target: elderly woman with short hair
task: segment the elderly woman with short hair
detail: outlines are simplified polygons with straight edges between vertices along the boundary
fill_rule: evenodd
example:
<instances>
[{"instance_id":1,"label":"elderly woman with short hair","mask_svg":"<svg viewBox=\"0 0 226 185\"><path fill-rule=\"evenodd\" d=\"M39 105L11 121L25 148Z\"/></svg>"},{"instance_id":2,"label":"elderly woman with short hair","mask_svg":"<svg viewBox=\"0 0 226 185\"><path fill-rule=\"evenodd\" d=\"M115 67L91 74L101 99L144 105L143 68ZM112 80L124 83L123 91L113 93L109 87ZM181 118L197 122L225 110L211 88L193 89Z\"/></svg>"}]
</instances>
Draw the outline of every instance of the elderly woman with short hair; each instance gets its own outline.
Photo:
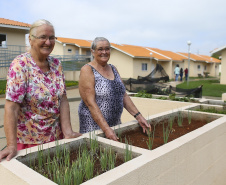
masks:
<instances>
[{"instance_id":1,"label":"elderly woman with short hair","mask_svg":"<svg viewBox=\"0 0 226 185\"><path fill-rule=\"evenodd\" d=\"M79 87L79 91L82 99L78 109L79 115L80 129L80 133L84 133L99 129L102 129L105 134L107 138L117 141L117 137L114 131L111 127L116 125L121 124L121 115L124 107L128 112L136 118L142 128L143 128L143 132L152 129L145 119L133 103L130 98L127 94L119 74L116 68L112 65L108 63L110 57L111 47L110 42L106 38L100 37L96 37L91 46L91 50L93 58L91 62L84 66L82 68L80 72Z\"/></svg>"},{"instance_id":2,"label":"elderly woman with short hair","mask_svg":"<svg viewBox=\"0 0 226 185\"><path fill-rule=\"evenodd\" d=\"M48 20L38 20L31 25L29 36L29 40L31 48L29 52L17 56L12 62L10 66L7 78L6 99L5 107L4 126L7 142L7 146L4 150L0 152L0 160L5 157L9 160L16 155L17 151L23 149L64 138L73 138L82 135L73 131L71 125L70 118L69 105L66 94L65 81L61 63L58 59L49 56L53 49L55 44L55 33L53 25Z\"/></svg>"}]
</instances>

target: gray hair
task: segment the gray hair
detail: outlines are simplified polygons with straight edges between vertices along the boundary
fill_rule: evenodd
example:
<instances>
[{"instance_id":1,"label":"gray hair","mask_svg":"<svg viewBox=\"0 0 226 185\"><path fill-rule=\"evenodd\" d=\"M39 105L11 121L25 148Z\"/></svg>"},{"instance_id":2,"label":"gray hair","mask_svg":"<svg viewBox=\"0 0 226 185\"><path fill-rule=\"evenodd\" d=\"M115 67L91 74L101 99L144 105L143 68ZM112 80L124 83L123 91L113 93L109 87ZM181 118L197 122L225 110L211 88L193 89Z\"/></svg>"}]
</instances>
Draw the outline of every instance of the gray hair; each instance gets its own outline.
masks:
<instances>
[{"instance_id":1,"label":"gray hair","mask_svg":"<svg viewBox=\"0 0 226 185\"><path fill-rule=\"evenodd\" d=\"M102 37L96 37L93 41L91 45L91 49L94 50L95 50L98 42L101 41L107 41L108 42L110 47L111 47L111 44L110 43L106 38Z\"/></svg>"},{"instance_id":2,"label":"gray hair","mask_svg":"<svg viewBox=\"0 0 226 185\"><path fill-rule=\"evenodd\" d=\"M36 34L36 31L37 27L44 25L48 25L52 27L53 27L54 32L55 32L54 27L50 22L44 19L41 19L36 21L31 25L29 33L30 39L31 37L31 36Z\"/></svg>"}]
</instances>

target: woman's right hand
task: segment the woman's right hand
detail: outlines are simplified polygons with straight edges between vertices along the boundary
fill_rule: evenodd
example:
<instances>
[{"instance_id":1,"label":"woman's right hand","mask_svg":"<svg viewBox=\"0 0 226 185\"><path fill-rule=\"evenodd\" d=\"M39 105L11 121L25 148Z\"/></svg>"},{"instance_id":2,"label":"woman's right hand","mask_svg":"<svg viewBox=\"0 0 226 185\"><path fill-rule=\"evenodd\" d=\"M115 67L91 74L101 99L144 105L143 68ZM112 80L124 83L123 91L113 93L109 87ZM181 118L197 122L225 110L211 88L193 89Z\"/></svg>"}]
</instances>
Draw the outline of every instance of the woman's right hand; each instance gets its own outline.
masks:
<instances>
[{"instance_id":1,"label":"woman's right hand","mask_svg":"<svg viewBox=\"0 0 226 185\"><path fill-rule=\"evenodd\" d=\"M4 149L5 150L0 151L0 163L2 159L6 157L6 160L9 161L15 156L16 156L17 152L17 147L13 146L9 146Z\"/></svg>"},{"instance_id":2,"label":"woman's right hand","mask_svg":"<svg viewBox=\"0 0 226 185\"><path fill-rule=\"evenodd\" d=\"M118 141L119 138L117 137L114 131L114 130L109 127L110 128L108 128L104 131L106 138L116 141Z\"/></svg>"}]
</instances>

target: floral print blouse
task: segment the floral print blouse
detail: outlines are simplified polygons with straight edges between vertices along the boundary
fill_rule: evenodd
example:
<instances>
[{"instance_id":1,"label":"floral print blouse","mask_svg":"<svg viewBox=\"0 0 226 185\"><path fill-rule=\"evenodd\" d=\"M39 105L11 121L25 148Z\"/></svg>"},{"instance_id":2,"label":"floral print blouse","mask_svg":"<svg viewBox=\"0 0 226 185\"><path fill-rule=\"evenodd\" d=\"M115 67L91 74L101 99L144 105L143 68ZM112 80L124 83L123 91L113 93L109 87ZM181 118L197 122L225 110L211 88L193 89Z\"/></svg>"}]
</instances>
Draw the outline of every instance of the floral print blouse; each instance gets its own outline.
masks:
<instances>
[{"instance_id":1,"label":"floral print blouse","mask_svg":"<svg viewBox=\"0 0 226 185\"><path fill-rule=\"evenodd\" d=\"M37 66L29 52L23 54L16 57L12 62L10 66L7 78L6 99L20 104L20 110L18 118L17 133L17 143L28 144L39 144L46 143L52 141L63 136L60 125L60 106L62 95L66 94L65 85L65 80L61 64L59 60L49 56L47 59L49 63L50 69L47 73L42 72L40 68Z\"/></svg>"}]
</instances>

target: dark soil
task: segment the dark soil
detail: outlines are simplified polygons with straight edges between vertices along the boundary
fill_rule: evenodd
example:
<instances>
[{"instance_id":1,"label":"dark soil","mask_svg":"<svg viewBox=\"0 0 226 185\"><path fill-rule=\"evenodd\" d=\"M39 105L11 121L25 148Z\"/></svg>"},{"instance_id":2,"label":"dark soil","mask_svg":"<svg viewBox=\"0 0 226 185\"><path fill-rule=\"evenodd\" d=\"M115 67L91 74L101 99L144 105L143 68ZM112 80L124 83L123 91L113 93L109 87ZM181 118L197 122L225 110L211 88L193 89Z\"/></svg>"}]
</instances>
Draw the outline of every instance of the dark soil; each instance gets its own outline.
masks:
<instances>
[{"instance_id":1,"label":"dark soil","mask_svg":"<svg viewBox=\"0 0 226 185\"><path fill-rule=\"evenodd\" d=\"M208 118L205 120L198 120L192 119L190 124L188 123L188 119L184 117L182 126L178 126L177 120L175 118L172 128L169 133L168 142L172 141L194 130L203 126L213 120L208 120ZM130 131L125 131L121 134L120 141L124 143L125 143L125 138L128 140L129 144L146 149L148 149L149 138L147 134L142 131L141 127L137 127L137 128L129 130ZM164 122L164 127L165 129L168 125L168 119L166 119L155 125L155 128L152 124L152 131L155 129L154 135L154 139L152 147L152 149L154 149L160 146L164 145L163 128L163 124Z\"/></svg>"}]
</instances>

